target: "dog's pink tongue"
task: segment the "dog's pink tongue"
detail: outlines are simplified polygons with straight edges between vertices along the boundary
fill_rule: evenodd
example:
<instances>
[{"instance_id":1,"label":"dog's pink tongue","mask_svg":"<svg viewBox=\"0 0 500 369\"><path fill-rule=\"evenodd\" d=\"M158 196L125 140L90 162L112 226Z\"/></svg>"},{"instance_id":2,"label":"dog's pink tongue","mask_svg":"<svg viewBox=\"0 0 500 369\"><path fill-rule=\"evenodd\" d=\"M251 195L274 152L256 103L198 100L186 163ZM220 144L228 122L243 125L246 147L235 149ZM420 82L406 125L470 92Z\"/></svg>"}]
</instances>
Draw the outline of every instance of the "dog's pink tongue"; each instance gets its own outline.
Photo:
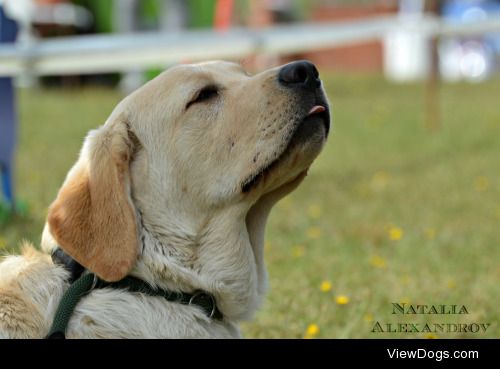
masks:
<instances>
[{"instance_id":1,"label":"dog's pink tongue","mask_svg":"<svg viewBox=\"0 0 500 369\"><path fill-rule=\"evenodd\" d=\"M316 105L309 111L308 116L324 112L326 109L325 107L320 105Z\"/></svg>"}]
</instances>

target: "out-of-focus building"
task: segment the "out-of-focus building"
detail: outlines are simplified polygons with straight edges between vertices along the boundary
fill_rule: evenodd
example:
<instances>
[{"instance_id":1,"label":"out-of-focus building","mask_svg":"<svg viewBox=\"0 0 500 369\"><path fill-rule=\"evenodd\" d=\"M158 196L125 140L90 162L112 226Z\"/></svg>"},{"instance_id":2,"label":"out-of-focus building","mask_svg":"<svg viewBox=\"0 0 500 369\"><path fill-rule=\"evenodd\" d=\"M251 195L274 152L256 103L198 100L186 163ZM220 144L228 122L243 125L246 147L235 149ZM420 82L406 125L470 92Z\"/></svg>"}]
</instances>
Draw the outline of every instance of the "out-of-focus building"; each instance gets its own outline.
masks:
<instances>
[{"instance_id":1,"label":"out-of-focus building","mask_svg":"<svg viewBox=\"0 0 500 369\"><path fill-rule=\"evenodd\" d=\"M323 68L330 68L342 71L351 71L382 72L384 68L384 60L383 43L379 41L374 41L350 46L337 48L329 50L309 52L305 56ZM374 1L369 4L356 4L344 2L340 6L334 1L317 4L311 11L310 21L317 22L322 22L360 20L375 16L388 15L394 15L398 10L397 1Z\"/></svg>"}]
</instances>

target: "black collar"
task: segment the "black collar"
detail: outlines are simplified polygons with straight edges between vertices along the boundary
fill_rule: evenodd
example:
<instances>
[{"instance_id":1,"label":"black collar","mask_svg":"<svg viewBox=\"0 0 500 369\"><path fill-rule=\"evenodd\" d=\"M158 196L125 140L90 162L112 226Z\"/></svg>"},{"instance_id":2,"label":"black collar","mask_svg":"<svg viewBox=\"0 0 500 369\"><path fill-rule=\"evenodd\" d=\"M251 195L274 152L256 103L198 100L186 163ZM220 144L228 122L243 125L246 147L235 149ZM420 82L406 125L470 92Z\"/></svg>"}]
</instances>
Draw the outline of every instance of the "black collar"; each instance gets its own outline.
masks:
<instances>
[{"instance_id":1,"label":"black collar","mask_svg":"<svg viewBox=\"0 0 500 369\"><path fill-rule=\"evenodd\" d=\"M51 256L53 263L59 265L63 266L70 274L69 280L68 280L70 284L77 280L82 274L86 269L76 261L70 256L63 251L59 246L52 252Z\"/></svg>"},{"instance_id":2,"label":"black collar","mask_svg":"<svg viewBox=\"0 0 500 369\"><path fill-rule=\"evenodd\" d=\"M144 281L135 277L128 276L121 280L116 282L107 282L95 276L92 285L90 289L107 288L127 289L133 292L138 292L153 296L160 296L171 302L177 302L186 305L195 305L201 308L208 317L218 320L223 320L223 315L218 308L214 296L204 291L200 290L191 293L177 292L160 289L156 289L152 287ZM52 259L55 264L62 265L70 274L69 282L72 284L79 279L86 269L60 248L58 247L52 252Z\"/></svg>"}]
</instances>

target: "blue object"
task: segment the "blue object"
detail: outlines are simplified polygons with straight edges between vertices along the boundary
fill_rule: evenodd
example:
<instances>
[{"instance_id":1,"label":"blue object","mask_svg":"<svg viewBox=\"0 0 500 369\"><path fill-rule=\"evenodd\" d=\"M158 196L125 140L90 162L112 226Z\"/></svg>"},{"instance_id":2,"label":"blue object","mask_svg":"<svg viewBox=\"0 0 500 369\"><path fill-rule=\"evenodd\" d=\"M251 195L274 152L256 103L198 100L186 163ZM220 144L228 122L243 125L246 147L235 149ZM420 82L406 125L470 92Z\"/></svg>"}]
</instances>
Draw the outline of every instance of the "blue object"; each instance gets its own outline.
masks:
<instances>
[{"instance_id":1,"label":"blue object","mask_svg":"<svg viewBox=\"0 0 500 369\"><path fill-rule=\"evenodd\" d=\"M12 183L13 171L14 149L15 151L17 116L15 106L15 94L11 77L0 77L0 172L2 183L2 187L3 199L11 209L14 209L14 191ZM11 43L15 42L17 36L18 28L15 21L7 17L2 7L0 5L0 43Z\"/></svg>"},{"instance_id":2,"label":"blue object","mask_svg":"<svg viewBox=\"0 0 500 369\"><path fill-rule=\"evenodd\" d=\"M442 10L442 17L451 22L462 23L485 20L491 17L500 16L500 0L448 0L443 3ZM498 32L494 33L485 34L482 38L493 50L498 55L500 55L500 35Z\"/></svg>"}]
</instances>

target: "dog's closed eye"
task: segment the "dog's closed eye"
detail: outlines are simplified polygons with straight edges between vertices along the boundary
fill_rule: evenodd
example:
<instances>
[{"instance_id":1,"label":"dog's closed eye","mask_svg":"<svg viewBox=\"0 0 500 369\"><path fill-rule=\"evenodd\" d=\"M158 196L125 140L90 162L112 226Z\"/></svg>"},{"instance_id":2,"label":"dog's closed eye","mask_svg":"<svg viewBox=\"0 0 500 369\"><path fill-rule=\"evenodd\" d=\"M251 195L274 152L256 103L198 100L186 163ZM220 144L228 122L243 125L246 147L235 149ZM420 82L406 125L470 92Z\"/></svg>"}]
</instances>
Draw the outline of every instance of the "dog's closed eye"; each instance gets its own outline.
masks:
<instances>
[{"instance_id":1,"label":"dog's closed eye","mask_svg":"<svg viewBox=\"0 0 500 369\"><path fill-rule=\"evenodd\" d=\"M192 100L186 105L186 109L187 109L192 105L197 103L201 103L212 99L218 96L219 94L219 88L216 86L211 85L205 87L198 91L198 92Z\"/></svg>"}]
</instances>

